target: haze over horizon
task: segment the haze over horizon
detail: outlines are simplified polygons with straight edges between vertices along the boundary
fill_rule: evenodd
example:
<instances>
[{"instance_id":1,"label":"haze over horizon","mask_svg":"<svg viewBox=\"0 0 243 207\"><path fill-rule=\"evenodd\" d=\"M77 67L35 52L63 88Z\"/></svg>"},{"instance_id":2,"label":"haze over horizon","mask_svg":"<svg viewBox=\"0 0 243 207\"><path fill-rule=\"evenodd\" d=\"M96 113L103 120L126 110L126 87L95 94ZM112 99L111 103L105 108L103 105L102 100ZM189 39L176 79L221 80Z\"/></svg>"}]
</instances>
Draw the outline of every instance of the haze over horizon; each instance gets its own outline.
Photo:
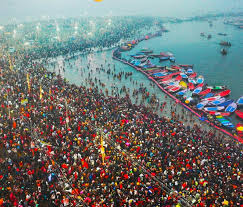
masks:
<instances>
[{"instance_id":1,"label":"haze over horizon","mask_svg":"<svg viewBox=\"0 0 243 207\"><path fill-rule=\"evenodd\" d=\"M5 0L1 2L0 13L0 23L3 24L9 23L15 19L15 21L27 21L39 19L44 16L49 16L50 18L61 17L91 16L99 16L112 15L116 16L133 15L159 16L166 17L189 17L199 15L204 15L211 12L230 12L234 11L236 12L243 11L243 0L170 0L166 1L156 0L103 0L103 2L95 2L92 0L23 0Z\"/></svg>"}]
</instances>

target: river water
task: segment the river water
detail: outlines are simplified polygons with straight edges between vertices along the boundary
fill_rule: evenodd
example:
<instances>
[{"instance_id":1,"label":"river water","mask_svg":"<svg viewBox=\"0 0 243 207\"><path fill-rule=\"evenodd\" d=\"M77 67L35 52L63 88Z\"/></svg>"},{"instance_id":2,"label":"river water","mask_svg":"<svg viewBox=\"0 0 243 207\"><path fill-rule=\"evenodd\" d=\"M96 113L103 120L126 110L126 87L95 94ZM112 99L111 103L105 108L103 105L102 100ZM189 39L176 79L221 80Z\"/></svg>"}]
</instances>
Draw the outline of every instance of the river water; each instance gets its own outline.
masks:
<instances>
[{"instance_id":1,"label":"river water","mask_svg":"<svg viewBox=\"0 0 243 207\"><path fill-rule=\"evenodd\" d=\"M162 34L163 36L154 38L140 43L133 49L127 53L123 53L123 56L128 56L137 52L144 48L148 48L152 50L156 53L167 51L172 52L176 58L176 63L181 64L194 64L194 70L199 74L204 76L205 82L209 85L225 85L232 90L230 97L236 100L243 95L243 60L242 56L243 52L243 31L232 26L223 24L223 19L219 19L210 26L208 22L202 21L195 21L164 25L170 32ZM125 86L130 88L130 96L134 90L140 88L141 84L149 90L150 94L155 94L162 104L165 100L165 95L159 88L151 86L151 81L141 73L137 72L132 68L117 61L112 59L112 50L100 52L77 57L68 61L59 60L55 68L50 68L50 70L56 70L65 64L65 71L61 70L61 74L71 83L88 86L90 85L86 80L90 78L96 78L107 85L104 87L100 87L103 91L106 87L109 91L109 95L111 95L111 91L114 86L121 88ZM122 71L127 72L133 72L132 79L123 77L121 81L111 75L107 75L106 71L99 70L95 70L103 65L106 69L111 67L111 71L117 74ZM228 54L223 57L219 51L223 48L219 44L220 41L230 41L232 46L227 48ZM167 116L171 116L170 104L168 103L163 111L163 115ZM232 119L233 123L238 123L240 120L233 115L229 118ZM170 62L160 63L156 60L151 61L163 65L170 65ZM221 36L217 34L221 32L227 34L227 36ZM205 33L205 37L200 36L201 31ZM212 39L207 39L208 34L212 35ZM179 113L182 109L177 106ZM86 68L88 63L90 63L90 67ZM140 98L137 103L140 104ZM115 71L112 70L116 67ZM137 84L133 82L135 80Z\"/></svg>"}]
</instances>

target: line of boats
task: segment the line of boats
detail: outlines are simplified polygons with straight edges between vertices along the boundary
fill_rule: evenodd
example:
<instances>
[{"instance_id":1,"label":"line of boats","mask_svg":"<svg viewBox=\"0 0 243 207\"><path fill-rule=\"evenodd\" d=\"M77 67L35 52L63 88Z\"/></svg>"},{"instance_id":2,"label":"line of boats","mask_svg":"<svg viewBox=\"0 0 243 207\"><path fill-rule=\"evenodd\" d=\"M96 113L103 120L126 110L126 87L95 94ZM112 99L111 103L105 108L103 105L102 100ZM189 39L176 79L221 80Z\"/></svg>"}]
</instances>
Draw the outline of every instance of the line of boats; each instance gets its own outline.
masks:
<instances>
[{"instance_id":1,"label":"line of boats","mask_svg":"<svg viewBox=\"0 0 243 207\"><path fill-rule=\"evenodd\" d=\"M243 96L236 101L227 97L231 94L231 90L226 87L221 85L217 86L208 86L205 82L203 75L198 75L193 69L193 65L173 65L169 67L165 66L158 66L152 63L149 59L155 57L159 58L167 56L168 57L174 57L173 53L161 53L157 55L155 53L153 56L153 50L144 49L134 55L130 55L131 58L128 59L124 58L120 58L132 65L141 69L147 74L154 79L167 91L175 96L181 101L187 105L194 110L198 112L206 119L218 126L230 130L232 132L238 131L239 136L243 137L243 124L239 123L235 126L231 121L229 116L235 113L239 119L243 120L243 111L236 109L243 106Z\"/></svg>"}]
</instances>

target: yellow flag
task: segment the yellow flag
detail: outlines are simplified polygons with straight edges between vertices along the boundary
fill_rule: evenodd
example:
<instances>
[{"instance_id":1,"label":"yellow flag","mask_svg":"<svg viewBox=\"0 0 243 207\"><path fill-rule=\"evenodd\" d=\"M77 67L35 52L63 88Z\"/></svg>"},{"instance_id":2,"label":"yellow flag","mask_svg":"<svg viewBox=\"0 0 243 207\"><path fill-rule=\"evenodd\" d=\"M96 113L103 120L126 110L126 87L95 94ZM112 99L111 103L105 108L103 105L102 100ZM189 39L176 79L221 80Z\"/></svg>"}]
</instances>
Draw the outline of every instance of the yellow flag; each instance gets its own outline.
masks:
<instances>
[{"instance_id":1,"label":"yellow flag","mask_svg":"<svg viewBox=\"0 0 243 207\"><path fill-rule=\"evenodd\" d=\"M101 149L102 161L104 165L105 159L105 149L103 145L103 138L101 135Z\"/></svg>"},{"instance_id":2,"label":"yellow flag","mask_svg":"<svg viewBox=\"0 0 243 207\"><path fill-rule=\"evenodd\" d=\"M42 86L40 84L40 100L42 100Z\"/></svg>"}]
</instances>

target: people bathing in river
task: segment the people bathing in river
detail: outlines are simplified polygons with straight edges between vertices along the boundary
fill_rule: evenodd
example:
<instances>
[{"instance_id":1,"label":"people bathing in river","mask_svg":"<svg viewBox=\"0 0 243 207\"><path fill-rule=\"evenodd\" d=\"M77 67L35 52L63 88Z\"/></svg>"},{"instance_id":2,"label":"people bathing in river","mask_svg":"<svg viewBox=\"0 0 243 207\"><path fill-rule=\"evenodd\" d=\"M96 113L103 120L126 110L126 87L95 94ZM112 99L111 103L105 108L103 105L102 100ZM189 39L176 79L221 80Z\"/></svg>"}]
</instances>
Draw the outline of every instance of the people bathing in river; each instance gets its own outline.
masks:
<instances>
[{"instance_id":1,"label":"people bathing in river","mask_svg":"<svg viewBox=\"0 0 243 207\"><path fill-rule=\"evenodd\" d=\"M0 77L2 88L1 92L0 125L1 136L0 183L0 206L75 206L80 203L84 203L88 206L184 206L186 201L195 206L240 206L241 190L241 145L231 142L226 142L222 136L216 136L213 131L208 132L196 126L189 128L180 121L176 121L176 106L172 106L173 119L158 116L146 107L132 104L128 92L128 87L124 86L120 92L127 95L123 98L113 97L104 89L105 85L99 80L102 89L98 90L98 86L89 78L92 87L79 87L68 83L53 73L49 72L41 65L30 59L22 65L25 70L11 71L7 60L1 59L0 65L1 71ZM134 95L141 93L144 101L149 97L151 104L156 103L156 97L150 95L145 87L141 84L138 90L133 91ZM169 104L167 98L163 105ZM193 120L189 115L186 120ZM124 72L120 77L126 76Z\"/></svg>"}]
</instances>

